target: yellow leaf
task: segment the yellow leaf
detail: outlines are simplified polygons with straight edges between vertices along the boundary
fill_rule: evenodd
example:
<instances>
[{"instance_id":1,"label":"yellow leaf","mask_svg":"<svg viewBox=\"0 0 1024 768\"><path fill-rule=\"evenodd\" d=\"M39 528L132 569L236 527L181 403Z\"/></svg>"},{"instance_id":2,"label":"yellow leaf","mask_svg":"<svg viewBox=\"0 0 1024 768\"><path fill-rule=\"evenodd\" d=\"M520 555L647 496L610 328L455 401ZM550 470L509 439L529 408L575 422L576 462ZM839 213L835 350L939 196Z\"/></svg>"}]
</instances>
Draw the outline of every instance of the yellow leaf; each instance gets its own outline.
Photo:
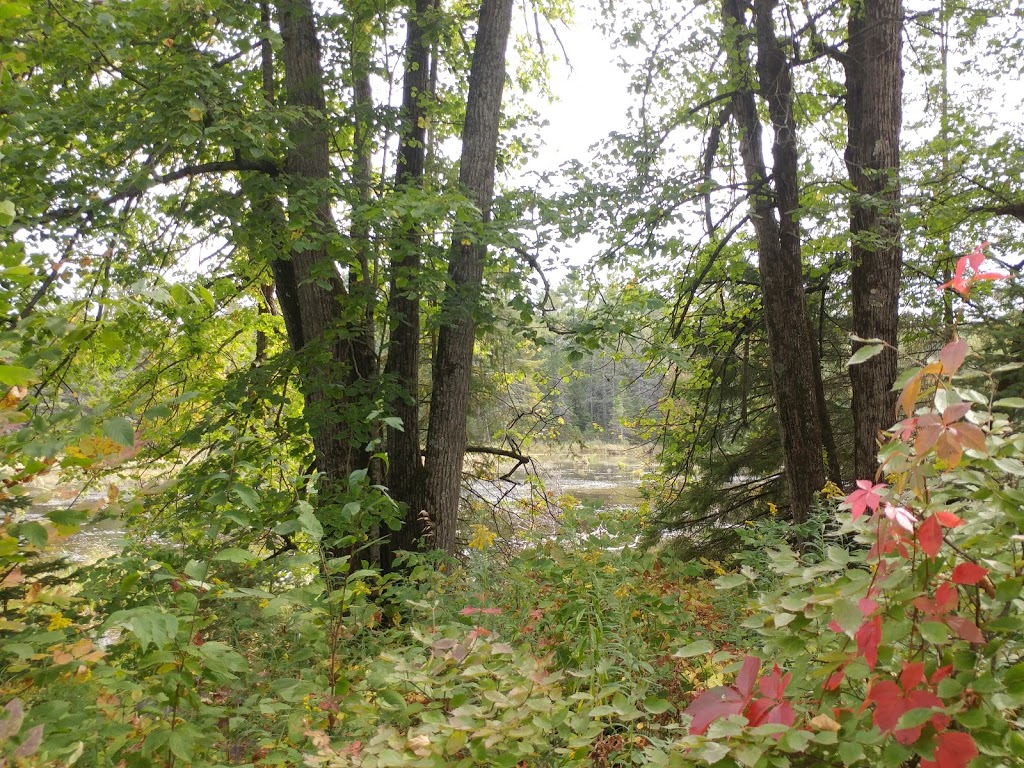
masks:
<instances>
[{"instance_id":1,"label":"yellow leaf","mask_svg":"<svg viewBox=\"0 0 1024 768\"><path fill-rule=\"evenodd\" d=\"M191 121L197 122L203 120L203 112L199 109L194 107L189 110L189 117Z\"/></svg>"},{"instance_id":2,"label":"yellow leaf","mask_svg":"<svg viewBox=\"0 0 1024 768\"><path fill-rule=\"evenodd\" d=\"M473 532L467 545L471 548L483 551L493 545L497 535L485 526L478 524L473 524L471 527Z\"/></svg>"}]
</instances>

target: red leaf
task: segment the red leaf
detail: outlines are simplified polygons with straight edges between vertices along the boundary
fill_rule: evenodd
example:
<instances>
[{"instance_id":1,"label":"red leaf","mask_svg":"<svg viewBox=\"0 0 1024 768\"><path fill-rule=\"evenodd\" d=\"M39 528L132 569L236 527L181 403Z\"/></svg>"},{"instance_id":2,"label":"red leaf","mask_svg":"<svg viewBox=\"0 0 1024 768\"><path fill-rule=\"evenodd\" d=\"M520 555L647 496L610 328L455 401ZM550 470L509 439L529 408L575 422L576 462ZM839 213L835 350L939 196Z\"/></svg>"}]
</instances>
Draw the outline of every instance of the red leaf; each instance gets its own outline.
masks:
<instances>
[{"instance_id":1,"label":"red leaf","mask_svg":"<svg viewBox=\"0 0 1024 768\"><path fill-rule=\"evenodd\" d=\"M720 686L704 692L697 697L682 714L689 714L693 718L690 728L690 735L699 735L704 733L712 722L718 718L742 712L749 698L731 686Z\"/></svg>"},{"instance_id":2,"label":"red leaf","mask_svg":"<svg viewBox=\"0 0 1024 768\"><path fill-rule=\"evenodd\" d=\"M967 402L962 402L950 405L943 411L942 418L943 424L948 425L960 420L971 410L971 403Z\"/></svg>"},{"instance_id":3,"label":"red leaf","mask_svg":"<svg viewBox=\"0 0 1024 768\"><path fill-rule=\"evenodd\" d=\"M955 587L950 582L945 582L936 589L935 598L936 614L945 614L956 608L959 601L959 597Z\"/></svg>"},{"instance_id":4,"label":"red leaf","mask_svg":"<svg viewBox=\"0 0 1024 768\"><path fill-rule=\"evenodd\" d=\"M839 688L845 676L845 672L842 668L830 675L824 686L824 690L835 690Z\"/></svg>"},{"instance_id":5,"label":"red leaf","mask_svg":"<svg viewBox=\"0 0 1024 768\"><path fill-rule=\"evenodd\" d=\"M979 754L973 738L969 734L953 731L946 731L938 735L938 742L934 756L934 761L921 760L921 768L966 768L969 762Z\"/></svg>"},{"instance_id":6,"label":"red leaf","mask_svg":"<svg viewBox=\"0 0 1024 768\"><path fill-rule=\"evenodd\" d=\"M947 624L959 637L972 643L981 644L986 643L986 639L976 624L972 621L966 618L957 616L951 616L946 619Z\"/></svg>"},{"instance_id":7,"label":"red leaf","mask_svg":"<svg viewBox=\"0 0 1024 768\"><path fill-rule=\"evenodd\" d=\"M916 688L919 684L925 680L924 667L923 662L916 662L912 663L904 662L900 680L901 687L906 691Z\"/></svg>"},{"instance_id":8,"label":"red leaf","mask_svg":"<svg viewBox=\"0 0 1024 768\"><path fill-rule=\"evenodd\" d=\"M951 512L943 510L935 513L935 516L941 525L948 528L955 528L964 524L964 520Z\"/></svg>"},{"instance_id":9,"label":"red leaf","mask_svg":"<svg viewBox=\"0 0 1024 768\"><path fill-rule=\"evenodd\" d=\"M914 449L917 455L923 455L929 451L935 444L942 432L942 425L938 423L937 418L935 423L922 423L924 416L919 418L917 435L915 440Z\"/></svg>"},{"instance_id":10,"label":"red leaf","mask_svg":"<svg viewBox=\"0 0 1024 768\"><path fill-rule=\"evenodd\" d=\"M859 653L864 657L870 669L874 669L877 662L877 653L881 638L881 617L877 616L861 625L855 636Z\"/></svg>"},{"instance_id":11,"label":"red leaf","mask_svg":"<svg viewBox=\"0 0 1024 768\"><path fill-rule=\"evenodd\" d=\"M894 729L902 714L906 711L903 693L894 681L888 680L883 680L874 683L870 689L866 702L876 705L873 717L874 724L883 732L890 732Z\"/></svg>"},{"instance_id":12,"label":"red leaf","mask_svg":"<svg viewBox=\"0 0 1024 768\"><path fill-rule=\"evenodd\" d=\"M951 374L955 373L960 367L965 359L969 349L967 342L962 339L956 339L945 346L940 353L940 359L944 373ZM958 272L962 273L961 266L958 264Z\"/></svg>"},{"instance_id":13,"label":"red leaf","mask_svg":"<svg viewBox=\"0 0 1024 768\"><path fill-rule=\"evenodd\" d=\"M929 681L932 686L936 686L941 681L953 673L953 665L946 665L935 670Z\"/></svg>"},{"instance_id":14,"label":"red leaf","mask_svg":"<svg viewBox=\"0 0 1024 768\"><path fill-rule=\"evenodd\" d=\"M934 557L939 551L941 547L943 539L941 526L936 516L932 514L920 527L917 534L917 540L923 552L930 557Z\"/></svg>"},{"instance_id":15,"label":"red leaf","mask_svg":"<svg viewBox=\"0 0 1024 768\"><path fill-rule=\"evenodd\" d=\"M879 605L877 601L871 598L861 598L858 602L858 606L863 616L867 617L874 613L878 609Z\"/></svg>"},{"instance_id":16,"label":"red leaf","mask_svg":"<svg viewBox=\"0 0 1024 768\"><path fill-rule=\"evenodd\" d=\"M935 600L926 596L920 596L911 600L911 604L920 611L929 616L936 616L939 612Z\"/></svg>"},{"instance_id":17,"label":"red leaf","mask_svg":"<svg viewBox=\"0 0 1024 768\"><path fill-rule=\"evenodd\" d=\"M978 584L988 573L988 569L973 563L966 562L960 564L954 568L951 578L953 583L957 584L974 585Z\"/></svg>"},{"instance_id":18,"label":"red leaf","mask_svg":"<svg viewBox=\"0 0 1024 768\"><path fill-rule=\"evenodd\" d=\"M762 677L758 682L759 689L763 696L773 699L777 702L781 702L784 696L785 690L792 678L791 674L782 675L780 669L776 663L771 673Z\"/></svg>"},{"instance_id":19,"label":"red leaf","mask_svg":"<svg viewBox=\"0 0 1024 768\"><path fill-rule=\"evenodd\" d=\"M759 670L761 665L761 661L755 657L749 655L745 657L743 666L737 676L735 684L736 689L747 698L751 696L753 692Z\"/></svg>"},{"instance_id":20,"label":"red leaf","mask_svg":"<svg viewBox=\"0 0 1024 768\"><path fill-rule=\"evenodd\" d=\"M976 425L965 422L956 425L954 430L958 436L960 444L964 447L983 452L987 450L984 431Z\"/></svg>"},{"instance_id":21,"label":"red leaf","mask_svg":"<svg viewBox=\"0 0 1024 768\"><path fill-rule=\"evenodd\" d=\"M985 258L984 250L989 244L986 240L975 247L970 254L967 255L961 258L966 259L970 264L973 271L978 271L984 262Z\"/></svg>"}]
</instances>

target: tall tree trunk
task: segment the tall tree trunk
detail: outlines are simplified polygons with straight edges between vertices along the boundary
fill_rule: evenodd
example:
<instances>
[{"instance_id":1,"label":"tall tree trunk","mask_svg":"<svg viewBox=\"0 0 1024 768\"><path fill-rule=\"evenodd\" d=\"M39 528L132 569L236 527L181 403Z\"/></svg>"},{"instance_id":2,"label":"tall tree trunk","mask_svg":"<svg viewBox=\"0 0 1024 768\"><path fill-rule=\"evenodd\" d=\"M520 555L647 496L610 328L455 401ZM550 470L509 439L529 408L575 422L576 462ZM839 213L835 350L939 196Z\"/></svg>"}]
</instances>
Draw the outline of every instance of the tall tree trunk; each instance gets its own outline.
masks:
<instances>
[{"instance_id":1,"label":"tall tree trunk","mask_svg":"<svg viewBox=\"0 0 1024 768\"><path fill-rule=\"evenodd\" d=\"M426 450L425 486L427 510L434 525L435 546L450 554L455 552L462 468L467 440L466 432L475 332L474 312L481 286L487 249L479 231L455 232L449 258L448 283L443 297L437 350L432 369L433 387ZM484 226L489 222L493 192L502 96L506 70L505 53L511 22L512 0L483 0L470 73L459 180L462 186L479 210Z\"/></svg>"},{"instance_id":2,"label":"tall tree trunk","mask_svg":"<svg viewBox=\"0 0 1024 768\"><path fill-rule=\"evenodd\" d=\"M893 347L850 369L852 386L855 447L854 464L857 478L873 478L878 470L878 434L894 422L896 395L890 390L897 374L898 304L902 259L900 236L901 190L899 176L903 70L901 64L903 17L902 0L866 0L853 6L849 20L849 39L846 60L848 141L845 160L854 191L850 204L853 332L861 338L881 338Z\"/></svg>"},{"instance_id":3,"label":"tall tree trunk","mask_svg":"<svg viewBox=\"0 0 1024 768\"><path fill-rule=\"evenodd\" d=\"M372 349L366 349L365 312L349 294L328 251L328 243L339 234L331 212L329 138L326 126L322 68L311 0L277 0L278 18L283 44L282 51L287 105L304 113L289 126L290 147L285 164L288 194L288 223L293 240L289 262L274 261L274 271L291 344L300 356L306 417L310 426L321 482L321 496L328 503L353 470L367 465L363 446L367 438L364 415L356 408L371 374Z\"/></svg>"},{"instance_id":4,"label":"tall tree trunk","mask_svg":"<svg viewBox=\"0 0 1024 768\"><path fill-rule=\"evenodd\" d=\"M749 34L740 0L723 0L723 17L732 49L728 51L736 84L732 110L740 129L740 152L748 182L757 244L774 392L779 419L792 516L796 523L807 519L815 494L825 483L823 452L815 378L813 341L810 334L803 280L798 210L798 155L793 107L793 90L790 72L779 46L771 13L775 0L755 0L755 29L758 54L757 69L761 92L768 104L774 132L772 188L762 152L762 129L751 82L753 75L745 47Z\"/></svg>"},{"instance_id":5,"label":"tall tree trunk","mask_svg":"<svg viewBox=\"0 0 1024 768\"><path fill-rule=\"evenodd\" d=\"M391 496L405 507L404 521L401 529L390 534L390 541L382 550L382 566L389 571L396 551L417 549L424 534L421 449L419 430L420 302L419 274L421 267L422 234L416 221L404 220L399 223L392 249L389 285L389 342L385 373L397 389L388 409L402 420L402 429L388 428L387 433L388 471L387 482ZM401 133L395 185L400 194L403 188L422 189L425 164L426 126L424 100L429 90L430 44L424 31L426 16L433 6L433 0L416 0L408 11Z\"/></svg>"}]
</instances>

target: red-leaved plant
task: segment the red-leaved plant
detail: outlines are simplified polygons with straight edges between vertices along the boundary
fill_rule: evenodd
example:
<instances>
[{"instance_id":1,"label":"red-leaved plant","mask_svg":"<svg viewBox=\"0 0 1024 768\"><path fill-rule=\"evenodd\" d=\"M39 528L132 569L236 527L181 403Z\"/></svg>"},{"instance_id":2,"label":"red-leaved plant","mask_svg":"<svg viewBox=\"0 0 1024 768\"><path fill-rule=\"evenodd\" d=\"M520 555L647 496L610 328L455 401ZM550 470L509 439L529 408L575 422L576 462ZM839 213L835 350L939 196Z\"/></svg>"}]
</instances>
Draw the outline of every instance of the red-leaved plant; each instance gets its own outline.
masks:
<instances>
[{"instance_id":1,"label":"red-leaved plant","mask_svg":"<svg viewBox=\"0 0 1024 768\"><path fill-rule=\"evenodd\" d=\"M1024 707L1024 625L1015 603L1024 588L1024 547L1018 546L1024 498L1017 485L1024 474L1024 437L1014 434L1000 409L1024 407L1024 403L953 386L969 352L968 342L955 334L935 360L907 372L898 383L901 415L881 453L885 480L859 479L840 505L841 533L854 535L867 546L850 551L828 546L823 562L808 566L791 550L778 553L778 569L783 578L778 593L760 600L761 614L747 625L761 629L769 640L765 651L780 663L790 660L805 673L797 684L775 664L771 673L757 680L760 660L747 656L734 684L702 692L687 708L691 736L706 735L712 722L727 715L742 715L750 726L779 725L771 734L784 751L825 753L847 765L919 765L923 768L963 768L979 754L977 735L990 755L1024 756L1024 742L1000 707ZM946 286L966 297L975 282L1006 277L982 270L984 244L959 260L954 278ZM787 729L811 732L810 738L786 740ZM866 340L882 349L885 342ZM876 736L859 735L876 728Z\"/></svg>"}]
</instances>

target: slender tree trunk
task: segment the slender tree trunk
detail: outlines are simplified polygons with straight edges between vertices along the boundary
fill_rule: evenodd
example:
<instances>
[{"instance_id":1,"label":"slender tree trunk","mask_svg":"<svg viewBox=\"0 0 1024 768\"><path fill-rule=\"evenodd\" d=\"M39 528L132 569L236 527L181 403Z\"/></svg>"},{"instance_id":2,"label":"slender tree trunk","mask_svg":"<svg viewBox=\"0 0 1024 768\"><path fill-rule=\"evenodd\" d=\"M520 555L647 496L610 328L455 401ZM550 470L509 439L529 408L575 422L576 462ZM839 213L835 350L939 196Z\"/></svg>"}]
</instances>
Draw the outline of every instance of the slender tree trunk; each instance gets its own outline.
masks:
<instances>
[{"instance_id":1,"label":"slender tree trunk","mask_svg":"<svg viewBox=\"0 0 1024 768\"><path fill-rule=\"evenodd\" d=\"M287 106L301 109L304 115L289 126L290 147L285 164L288 192L288 224L292 241L290 260L272 263L291 344L300 355L306 417L311 430L321 482L321 497L329 504L334 491L342 486L354 469L367 465L363 449L367 436L364 414L357 408L372 373L372 349L366 350L365 311L349 294L328 251L328 243L339 234L331 212L329 139L326 122L320 49L310 0L278 0L277 5L281 35Z\"/></svg>"},{"instance_id":2,"label":"slender tree trunk","mask_svg":"<svg viewBox=\"0 0 1024 768\"><path fill-rule=\"evenodd\" d=\"M894 347L850 369L852 386L855 448L854 463L856 478L870 478L876 475L879 431L889 428L895 419L895 394L890 390L897 375L898 305L902 258L900 235L901 190L899 177L900 159L899 142L902 118L902 46L903 12L901 0L867 0L853 6L849 20L849 40L846 60L848 139L845 161L854 190L850 205L853 331L860 338L880 338Z\"/></svg>"},{"instance_id":3,"label":"slender tree trunk","mask_svg":"<svg viewBox=\"0 0 1024 768\"><path fill-rule=\"evenodd\" d=\"M389 285L389 342L385 373L398 390L389 402L389 410L402 420L402 429L389 428L387 432L388 470L387 483L392 497L405 507L403 527L391 533L388 545L382 552L382 566L389 571L395 551L418 549L424 533L421 450L419 428L420 302L419 273L421 269L422 234L416 221L405 220L399 223L391 252L391 267ZM402 123L395 188L422 189L425 164L426 124L424 102L429 90L430 44L424 31L426 16L433 6L432 0L416 0L408 12L403 91Z\"/></svg>"},{"instance_id":4,"label":"slender tree trunk","mask_svg":"<svg viewBox=\"0 0 1024 768\"><path fill-rule=\"evenodd\" d=\"M758 53L757 71L774 129L772 189L762 152L762 129L753 90L753 75L745 47L749 34L740 0L723 0L723 17L732 42L729 53L737 85L732 108L740 129L740 152L748 182L757 244L774 391L779 419L793 521L800 522L807 518L816 492L824 485L825 477L812 344L804 294L799 224L797 175L798 154L792 106L793 90L790 73L776 37L771 13L775 0L757 0L755 7L755 28Z\"/></svg>"},{"instance_id":5,"label":"slender tree trunk","mask_svg":"<svg viewBox=\"0 0 1024 768\"><path fill-rule=\"evenodd\" d=\"M432 367L433 387L426 450L426 506L434 526L435 546L450 554L455 552L462 468L467 439L466 432L475 332L474 312L481 286L487 249L482 229L455 233L449 259L448 282L443 299L437 352ZM483 0L470 73L459 180L462 186L480 211L482 224L489 223L493 192L502 96L506 70L505 53L511 22L512 0Z\"/></svg>"}]
</instances>

